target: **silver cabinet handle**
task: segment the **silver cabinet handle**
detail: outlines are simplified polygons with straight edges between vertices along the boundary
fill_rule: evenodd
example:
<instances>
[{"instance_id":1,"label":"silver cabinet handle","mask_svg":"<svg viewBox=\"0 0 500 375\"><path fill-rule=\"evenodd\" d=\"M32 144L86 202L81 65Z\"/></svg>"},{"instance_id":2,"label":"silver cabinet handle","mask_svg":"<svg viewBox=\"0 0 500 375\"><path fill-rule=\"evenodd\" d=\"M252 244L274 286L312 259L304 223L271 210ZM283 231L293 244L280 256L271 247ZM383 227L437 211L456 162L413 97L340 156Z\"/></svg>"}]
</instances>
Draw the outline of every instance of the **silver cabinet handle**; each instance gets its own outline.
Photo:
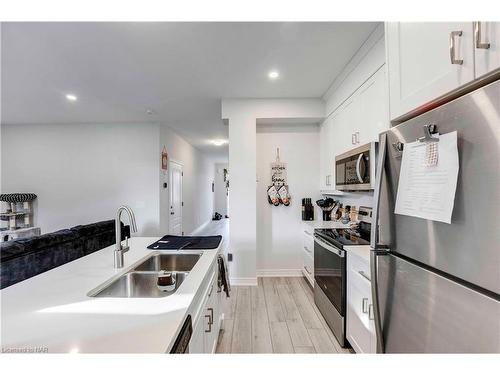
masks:
<instances>
[{"instance_id":1,"label":"silver cabinet handle","mask_svg":"<svg viewBox=\"0 0 500 375\"><path fill-rule=\"evenodd\" d=\"M371 282L371 280L368 276L364 271L358 271L358 273L368 281Z\"/></svg>"},{"instance_id":2,"label":"silver cabinet handle","mask_svg":"<svg viewBox=\"0 0 500 375\"><path fill-rule=\"evenodd\" d=\"M304 266L304 268L309 275L311 275L311 273L307 267L308 266Z\"/></svg>"},{"instance_id":3,"label":"silver cabinet handle","mask_svg":"<svg viewBox=\"0 0 500 375\"><path fill-rule=\"evenodd\" d=\"M368 307L367 309L368 303L368 298L363 298L362 301L362 313L368 313Z\"/></svg>"},{"instance_id":4,"label":"silver cabinet handle","mask_svg":"<svg viewBox=\"0 0 500 375\"><path fill-rule=\"evenodd\" d=\"M210 297L213 291L214 284L212 284L209 291L208 296L209 297Z\"/></svg>"},{"instance_id":5,"label":"silver cabinet handle","mask_svg":"<svg viewBox=\"0 0 500 375\"><path fill-rule=\"evenodd\" d=\"M450 34L449 43L449 47L451 64L463 65L463 59L458 59L456 58L455 45L455 37L461 37L462 35L462 31L452 31Z\"/></svg>"},{"instance_id":6,"label":"silver cabinet handle","mask_svg":"<svg viewBox=\"0 0 500 375\"><path fill-rule=\"evenodd\" d=\"M482 22L478 21L474 23L475 25L474 29L475 35L475 44L477 49L489 49L490 47L490 43L488 42L482 42L481 39L481 23Z\"/></svg>"},{"instance_id":7,"label":"silver cabinet handle","mask_svg":"<svg viewBox=\"0 0 500 375\"><path fill-rule=\"evenodd\" d=\"M205 332L209 333L211 332L211 328L213 324L213 308L207 308L207 312L208 311L211 313L206 315L205 314L205 318L208 318L208 329L205 329Z\"/></svg>"},{"instance_id":8,"label":"silver cabinet handle","mask_svg":"<svg viewBox=\"0 0 500 375\"><path fill-rule=\"evenodd\" d=\"M303 247L306 252L311 254L313 252L306 247L307 246L303 246Z\"/></svg>"},{"instance_id":9,"label":"silver cabinet handle","mask_svg":"<svg viewBox=\"0 0 500 375\"><path fill-rule=\"evenodd\" d=\"M313 235L309 232L305 230L304 229L304 233L310 236L311 236Z\"/></svg>"},{"instance_id":10,"label":"silver cabinet handle","mask_svg":"<svg viewBox=\"0 0 500 375\"><path fill-rule=\"evenodd\" d=\"M213 318L213 312L214 312L213 308L207 308L207 309L210 313L209 323L212 324L214 323Z\"/></svg>"},{"instance_id":11,"label":"silver cabinet handle","mask_svg":"<svg viewBox=\"0 0 500 375\"><path fill-rule=\"evenodd\" d=\"M368 310L369 321L370 320L374 320L374 317L373 306L374 305L370 304Z\"/></svg>"}]
</instances>

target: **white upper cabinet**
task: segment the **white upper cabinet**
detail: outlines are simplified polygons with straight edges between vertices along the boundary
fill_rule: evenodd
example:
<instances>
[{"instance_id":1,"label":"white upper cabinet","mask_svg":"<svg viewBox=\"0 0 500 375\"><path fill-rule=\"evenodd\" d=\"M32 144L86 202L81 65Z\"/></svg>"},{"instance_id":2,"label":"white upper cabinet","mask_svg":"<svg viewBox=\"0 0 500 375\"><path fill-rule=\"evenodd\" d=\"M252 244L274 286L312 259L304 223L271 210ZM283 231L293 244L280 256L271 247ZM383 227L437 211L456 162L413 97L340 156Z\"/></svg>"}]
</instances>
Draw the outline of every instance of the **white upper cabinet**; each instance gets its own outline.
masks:
<instances>
[{"instance_id":1,"label":"white upper cabinet","mask_svg":"<svg viewBox=\"0 0 500 375\"><path fill-rule=\"evenodd\" d=\"M435 99L474 79L473 23L467 22L408 23L386 23L386 37L387 59L389 72L390 104L391 120L418 108Z\"/></svg>"},{"instance_id":2,"label":"white upper cabinet","mask_svg":"<svg viewBox=\"0 0 500 375\"><path fill-rule=\"evenodd\" d=\"M328 190L332 189L331 183L331 172L330 157L332 153L331 149L331 120L327 118L320 126L320 130L319 134L320 140L320 190Z\"/></svg>"},{"instance_id":3,"label":"white upper cabinet","mask_svg":"<svg viewBox=\"0 0 500 375\"><path fill-rule=\"evenodd\" d=\"M387 86L384 68L380 68L360 89L360 106L357 111L359 117L358 124L358 128L355 133L358 144L364 144L374 141L378 141L379 134L389 128L388 109L387 103L388 101Z\"/></svg>"},{"instance_id":4,"label":"white upper cabinet","mask_svg":"<svg viewBox=\"0 0 500 375\"><path fill-rule=\"evenodd\" d=\"M500 22L474 22L474 44L476 76L478 78L496 69L500 68Z\"/></svg>"}]
</instances>

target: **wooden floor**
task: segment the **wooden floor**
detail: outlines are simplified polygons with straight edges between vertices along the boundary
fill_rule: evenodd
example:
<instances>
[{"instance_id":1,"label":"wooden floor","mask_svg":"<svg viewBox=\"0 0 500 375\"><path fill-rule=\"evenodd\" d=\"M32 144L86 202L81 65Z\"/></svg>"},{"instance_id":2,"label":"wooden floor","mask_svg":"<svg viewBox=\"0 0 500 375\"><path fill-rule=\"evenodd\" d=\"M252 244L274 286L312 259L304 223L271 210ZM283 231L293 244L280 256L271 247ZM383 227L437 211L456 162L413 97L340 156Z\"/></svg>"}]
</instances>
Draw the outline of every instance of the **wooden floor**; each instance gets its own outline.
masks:
<instances>
[{"instance_id":1,"label":"wooden floor","mask_svg":"<svg viewBox=\"0 0 500 375\"><path fill-rule=\"evenodd\" d=\"M351 351L341 348L327 324L314 303L312 290L307 281L301 277L275 277L258 278L258 286L250 287L242 287L231 286L231 297L224 300L223 306L225 319L219 337L216 353L351 353ZM221 234L224 238L224 253L227 249L229 234L229 220L225 219L218 221L214 221L205 226L197 235L208 235Z\"/></svg>"},{"instance_id":2,"label":"wooden floor","mask_svg":"<svg viewBox=\"0 0 500 375\"><path fill-rule=\"evenodd\" d=\"M349 350L341 348L313 301L313 295L312 290L306 280L300 277L276 278L258 278L258 286L246 287L232 287L231 297L224 300L224 313L225 317L217 348L217 353L350 353Z\"/></svg>"}]
</instances>

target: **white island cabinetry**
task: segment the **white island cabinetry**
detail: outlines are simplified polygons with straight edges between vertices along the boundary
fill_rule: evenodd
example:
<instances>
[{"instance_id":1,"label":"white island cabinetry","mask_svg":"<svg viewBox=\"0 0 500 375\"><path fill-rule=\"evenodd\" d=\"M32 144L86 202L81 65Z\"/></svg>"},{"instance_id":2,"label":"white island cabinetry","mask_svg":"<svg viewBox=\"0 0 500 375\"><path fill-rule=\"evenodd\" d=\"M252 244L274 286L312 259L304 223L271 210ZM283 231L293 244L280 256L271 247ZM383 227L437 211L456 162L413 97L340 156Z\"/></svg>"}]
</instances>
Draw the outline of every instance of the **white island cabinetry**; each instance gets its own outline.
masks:
<instances>
[{"instance_id":1,"label":"white island cabinetry","mask_svg":"<svg viewBox=\"0 0 500 375\"><path fill-rule=\"evenodd\" d=\"M215 268L211 273L210 281L204 293L196 316L193 321L193 332L189 347L189 353L214 353L216 349L219 334L221 319L221 299L222 291L218 291L217 280L218 271L216 263Z\"/></svg>"}]
</instances>

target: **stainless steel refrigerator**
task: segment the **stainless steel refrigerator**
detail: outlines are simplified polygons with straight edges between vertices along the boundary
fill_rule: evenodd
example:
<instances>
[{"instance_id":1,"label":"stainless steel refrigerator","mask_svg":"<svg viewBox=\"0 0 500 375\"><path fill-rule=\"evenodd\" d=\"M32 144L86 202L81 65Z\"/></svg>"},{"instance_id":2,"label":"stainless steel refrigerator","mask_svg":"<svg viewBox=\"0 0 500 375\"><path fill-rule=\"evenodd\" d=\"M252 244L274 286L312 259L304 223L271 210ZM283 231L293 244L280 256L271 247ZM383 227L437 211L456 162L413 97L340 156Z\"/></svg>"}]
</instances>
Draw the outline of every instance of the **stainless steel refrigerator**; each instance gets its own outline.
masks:
<instances>
[{"instance_id":1,"label":"stainless steel refrigerator","mask_svg":"<svg viewBox=\"0 0 500 375\"><path fill-rule=\"evenodd\" d=\"M500 352L500 104L500 80L486 86L398 125L380 135L377 168L377 181L374 196L374 223L378 221L379 225L372 225L371 259L372 291L377 339L377 352L397 353ZM433 128L441 134L458 131L459 172L451 224L394 214L402 155L405 143L413 142Z\"/></svg>"}]
</instances>

